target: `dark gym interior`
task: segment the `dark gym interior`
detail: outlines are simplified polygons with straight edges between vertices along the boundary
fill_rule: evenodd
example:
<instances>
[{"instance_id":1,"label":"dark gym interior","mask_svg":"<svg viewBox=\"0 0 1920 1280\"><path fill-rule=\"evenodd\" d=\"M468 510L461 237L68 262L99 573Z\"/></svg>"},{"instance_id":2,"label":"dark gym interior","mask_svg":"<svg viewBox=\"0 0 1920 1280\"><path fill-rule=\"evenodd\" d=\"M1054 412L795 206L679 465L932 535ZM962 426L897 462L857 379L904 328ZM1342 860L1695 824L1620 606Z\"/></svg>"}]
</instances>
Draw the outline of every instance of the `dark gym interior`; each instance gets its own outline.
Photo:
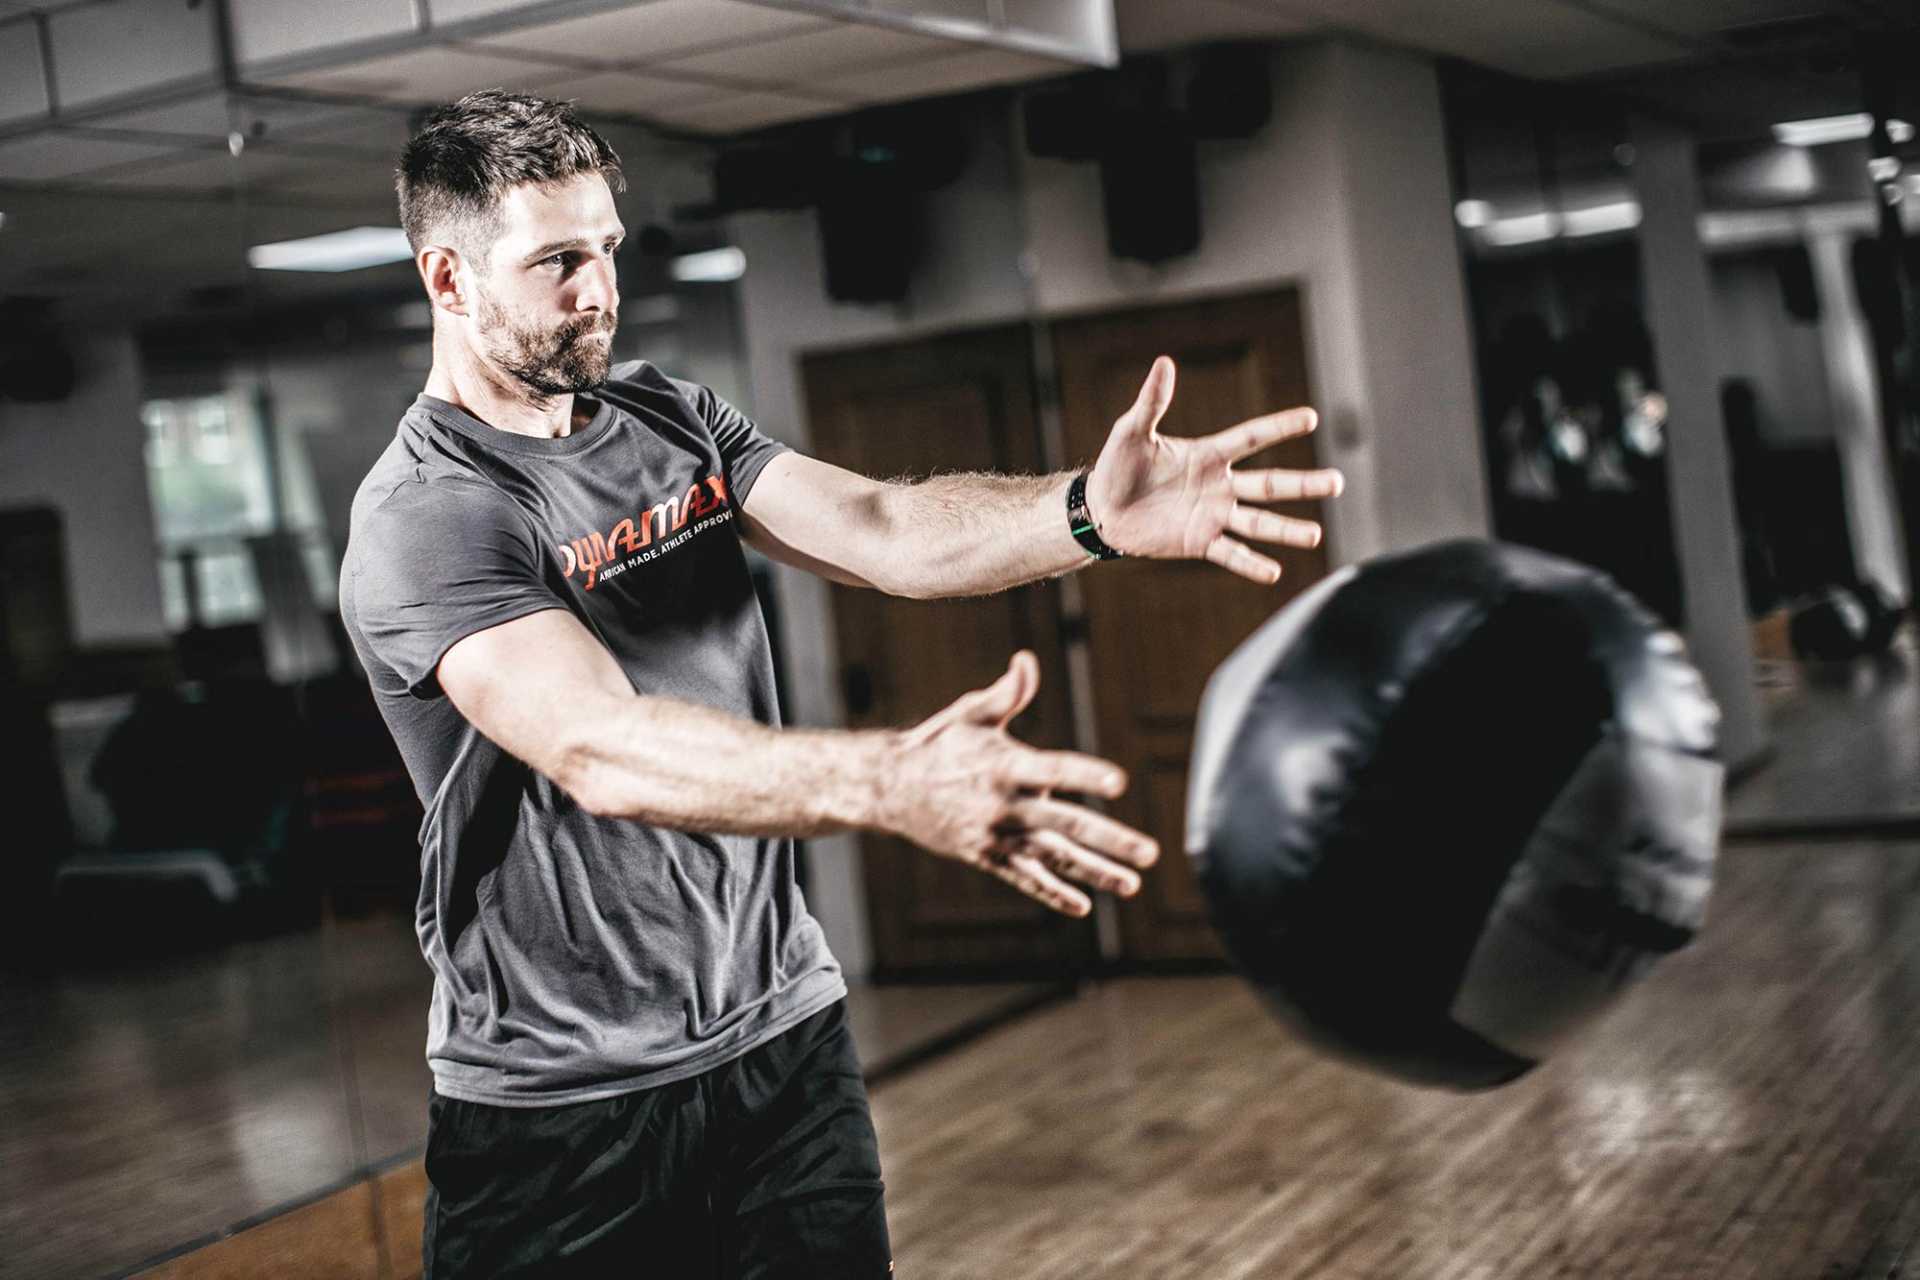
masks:
<instances>
[{"instance_id":1,"label":"dark gym interior","mask_svg":"<svg viewBox=\"0 0 1920 1280\"><path fill-rule=\"evenodd\" d=\"M1070 919L892 835L838 830L799 841L798 882L841 969L878 1137L900 1277L1794 1280L1920 1277L1920 657L1911 610L1920 548L1920 13L1903 0L641 0L0 0L0 726L10 821L0 879L0 1277L420 1277L432 973L420 939L422 807L338 606L353 498L435 365L435 317L395 208L394 165L431 107L492 86L569 102L621 155L618 360L703 385L799 452L879 478L1087 467L1159 354L1180 368L1165 434L1193 437L1299 404L1320 415L1276 466L1340 469L1346 492L1313 508L1326 536L1262 588L1203 563L1125 559L993 594L929 602L858 589L747 550L788 726L864 730L913 725L1033 651L1040 693L1012 728L1025 743L1099 754L1132 778L1109 812L1162 847L1139 893ZM1462 1091L1373 1069L1411 1051L1356 992L1438 960L1436 912L1478 889L1465 847L1590 746L1555 734L1632 699L1582 682L1625 650L1562 644L1563 617L1493 623L1455 695L1399 656L1368 675L1414 687L1354 788L1401 855L1271 914L1273 853L1228 888L1230 840L1292 839L1249 795L1382 708L1334 684L1432 605L1395 558L1463 539L1522 549L1473 605L1540 578L1534 551L1598 572L1636 600L1630 644L1701 684L1631 696L1716 704L1713 732L1619 764L1621 787L1695 786L1710 820L1662 852L1714 862L1711 895L1664 864L1632 917L1646 952L1614 956L1617 1000L1491 1087ZM1278 665L1251 711L1210 679L1281 610L1324 609L1353 629L1270 640L1325 666L1284 723ZM1203 764L1197 747L1228 716L1265 717L1260 760ZM398 555L456 565L463 548L423 540Z\"/></svg>"}]
</instances>

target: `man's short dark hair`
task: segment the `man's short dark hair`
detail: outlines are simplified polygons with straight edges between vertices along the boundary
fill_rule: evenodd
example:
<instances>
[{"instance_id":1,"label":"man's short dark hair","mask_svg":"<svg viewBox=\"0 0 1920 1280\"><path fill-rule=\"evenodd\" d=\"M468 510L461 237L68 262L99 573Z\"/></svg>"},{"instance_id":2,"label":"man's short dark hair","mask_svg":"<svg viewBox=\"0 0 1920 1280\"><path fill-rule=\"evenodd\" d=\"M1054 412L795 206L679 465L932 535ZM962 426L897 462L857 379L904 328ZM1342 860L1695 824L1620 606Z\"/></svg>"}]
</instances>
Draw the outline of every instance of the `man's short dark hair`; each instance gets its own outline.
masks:
<instances>
[{"instance_id":1,"label":"man's short dark hair","mask_svg":"<svg viewBox=\"0 0 1920 1280\"><path fill-rule=\"evenodd\" d=\"M395 177L402 225L415 252L438 239L452 244L484 270L487 254L501 228L500 204L510 189L528 183L549 184L586 174L600 173L616 192L626 187L616 151L578 116L571 104L489 88L432 110L403 150Z\"/></svg>"}]
</instances>

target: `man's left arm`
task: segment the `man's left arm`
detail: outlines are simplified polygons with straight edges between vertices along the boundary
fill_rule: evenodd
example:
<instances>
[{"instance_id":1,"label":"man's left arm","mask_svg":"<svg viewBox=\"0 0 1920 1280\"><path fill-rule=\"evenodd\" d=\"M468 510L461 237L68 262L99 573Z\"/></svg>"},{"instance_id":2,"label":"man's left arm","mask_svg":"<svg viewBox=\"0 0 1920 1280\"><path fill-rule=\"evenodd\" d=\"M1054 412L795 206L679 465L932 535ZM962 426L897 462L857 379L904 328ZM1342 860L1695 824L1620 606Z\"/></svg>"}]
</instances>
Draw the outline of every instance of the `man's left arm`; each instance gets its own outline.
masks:
<instances>
[{"instance_id":1,"label":"man's left arm","mask_svg":"<svg viewBox=\"0 0 1920 1280\"><path fill-rule=\"evenodd\" d=\"M1093 558L1068 523L1068 490L1077 472L1043 476L948 474L909 484L876 480L790 452L768 463L743 506L747 540L770 557L840 582L918 599L982 595L1070 571ZM1343 485L1338 471L1234 468L1233 464L1275 443L1311 431L1318 420L1311 409L1296 409L1252 419L1207 437L1166 437L1156 430L1174 394L1173 361L1157 359L1135 403L1118 419L1086 481L1084 500L1095 538L1126 556L1206 559L1259 583L1278 581L1281 565L1242 540L1308 548L1322 539L1319 524L1265 510L1262 503L1336 496Z\"/></svg>"}]
</instances>

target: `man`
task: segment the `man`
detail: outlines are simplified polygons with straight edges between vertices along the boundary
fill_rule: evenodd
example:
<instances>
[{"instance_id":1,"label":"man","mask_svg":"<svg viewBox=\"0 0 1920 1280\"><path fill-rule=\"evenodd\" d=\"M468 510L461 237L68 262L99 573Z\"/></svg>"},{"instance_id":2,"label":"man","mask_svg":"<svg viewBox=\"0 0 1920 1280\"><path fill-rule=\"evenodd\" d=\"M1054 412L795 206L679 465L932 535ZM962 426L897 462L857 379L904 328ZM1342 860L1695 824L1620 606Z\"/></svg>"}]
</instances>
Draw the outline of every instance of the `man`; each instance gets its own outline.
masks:
<instances>
[{"instance_id":1,"label":"man","mask_svg":"<svg viewBox=\"0 0 1920 1280\"><path fill-rule=\"evenodd\" d=\"M434 314L434 362L425 388L358 492L341 583L342 613L425 807L418 934L433 974L427 1275L881 1276L891 1269L876 1143L843 1009L844 982L794 883L792 837L859 828L891 832L993 875L1059 911L1084 916L1090 888L1130 895L1158 851L1146 836L1053 793L1120 794L1121 770L1095 757L1026 748L1004 731L1037 691L1034 656L1017 653L1004 676L915 727L886 733L780 729L767 642L741 544L839 581L919 597L985 593L1072 570L1098 555L1202 556L1266 583L1280 568L1238 538L1312 546L1319 528L1247 504L1337 493L1334 472L1231 471L1229 462L1314 425L1308 409L1256 419L1205 440L1164 439L1153 429L1172 396L1172 363L1160 359L1088 475L953 476L911 485L878 483L786 450L709 391L640 362L611 368L620 173L614 152L563 104L489 90L436 111L404 151L397 180L402 216Z\"/></svg>"}]
</instances>

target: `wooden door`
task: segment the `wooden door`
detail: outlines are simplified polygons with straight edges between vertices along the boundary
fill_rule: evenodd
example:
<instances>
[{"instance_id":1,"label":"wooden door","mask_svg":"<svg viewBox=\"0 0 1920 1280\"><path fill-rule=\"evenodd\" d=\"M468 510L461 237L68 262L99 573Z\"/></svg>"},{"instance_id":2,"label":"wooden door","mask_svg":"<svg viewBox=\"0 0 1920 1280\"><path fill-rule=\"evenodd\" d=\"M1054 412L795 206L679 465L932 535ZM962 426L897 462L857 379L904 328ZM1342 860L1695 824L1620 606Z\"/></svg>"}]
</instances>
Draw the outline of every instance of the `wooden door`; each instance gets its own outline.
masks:
<instances>
[{"instance_id":1,"label":"wooden door","mask_svg":"<svg viewBox=\"0 0 1920 1280\"><path fill-rule=\"evenodd\" d=\"M1162 863L1146 876L1141 893L1119 907L1123 957L1146 962L1204 959L1220 955L1184 850L1183 830L1188 761L1200 695L1215 666L1280 606L1327 571L1323 549L1278 552L1285 571L1278 587L1259 587L1205 562L1139 561L1100 565L1082 575L1100 754L1125 766L1133 780L1128 795L1112 807L1116 817L1156 836L1163 848ZM1058 323L1053 331L1066 452L1076 462L1091 463L1117 416L1133 401L1155 355L1169 354L1177 365L1176 396L1160 430L1175 435L1203 435L1264 412L1309 403L1298 291L1290 290L1122 312ZM1312 437L1283 443L1240 466L1318 466ZM1319 503L1282 507L1291 514L1317 518Z\"/></svg>"},{"instance_id":2,"label":"wooden door","mask_svg":"<svg viewBox=\"0 0 1920 1280\"><path fill-rule=\"evenodd\" d=\"M1041 469L1028 331L1015 326L884 347L809 356L802 364L815 455L867 475L889 478L965 470L1032 472ZM923 602L838 586L831 588L849 726L899 726L915 722L1001 674L1014 651L1031 647L1039 656L1042 684L1034 705L1012 726L1017 737L1040 746L1070 747L1072 733L1057 591L1044 583L987 598ZM1090 964L1094 950L1091 926L1048 911L986 875L934 857L902 841L868 834L861 837L876 976L1060 972Z\"/></svg>"}]
</instances>

